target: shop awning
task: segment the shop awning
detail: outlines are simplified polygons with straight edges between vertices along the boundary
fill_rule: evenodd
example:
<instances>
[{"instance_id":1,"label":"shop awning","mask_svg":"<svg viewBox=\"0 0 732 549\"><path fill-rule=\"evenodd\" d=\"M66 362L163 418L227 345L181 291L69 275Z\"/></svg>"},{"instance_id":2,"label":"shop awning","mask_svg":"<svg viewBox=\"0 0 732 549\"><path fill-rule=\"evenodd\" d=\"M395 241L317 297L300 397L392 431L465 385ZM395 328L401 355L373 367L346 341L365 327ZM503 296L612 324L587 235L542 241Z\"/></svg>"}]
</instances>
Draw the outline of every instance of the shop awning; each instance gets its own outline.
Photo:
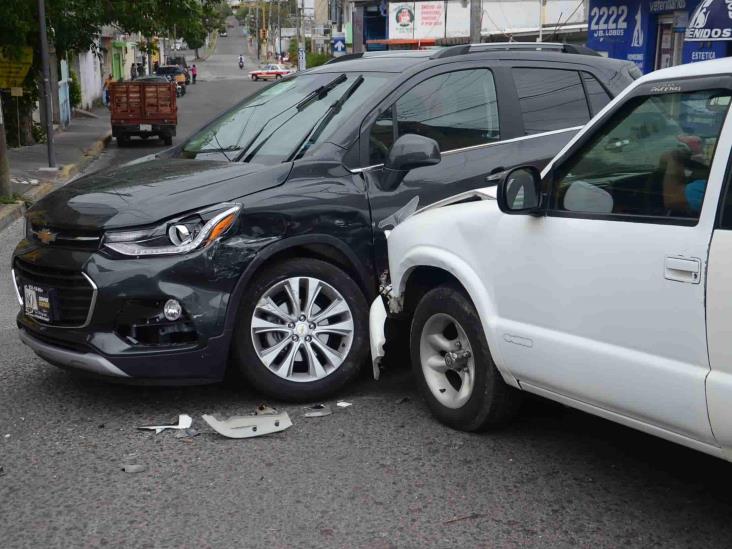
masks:
<instances>
[{"instance_id":1,"label":"shop awning","mask_svg":"<svg viewBox=\"0 0 732 549\"><path fill-rule=\"evenodd\" d=\"M685 34L685 41L728 41L732 40L732 14L728 10L727 3L723 0L702 0L691 16Z\"/></svg>"}]
</instances>

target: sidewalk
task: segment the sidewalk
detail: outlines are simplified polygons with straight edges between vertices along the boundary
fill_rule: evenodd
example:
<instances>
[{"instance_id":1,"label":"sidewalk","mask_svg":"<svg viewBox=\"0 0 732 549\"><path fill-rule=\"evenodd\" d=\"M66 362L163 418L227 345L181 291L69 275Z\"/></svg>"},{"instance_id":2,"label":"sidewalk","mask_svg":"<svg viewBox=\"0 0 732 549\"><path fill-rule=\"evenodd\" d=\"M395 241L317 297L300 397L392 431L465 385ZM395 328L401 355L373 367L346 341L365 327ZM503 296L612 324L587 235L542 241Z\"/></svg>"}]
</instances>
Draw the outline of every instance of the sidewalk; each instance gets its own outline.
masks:
<instances>
[{"instance_id":1,"label":"sidewalk","mask_svg":"<svg viewBox=\"0 0 732 549\"><path fill-rule=\"evenodd\" d=\"M47 148L46 143L7 150L8 154L13 192L32 202L41 198L67 181L86 167L107 145L111 139L110 115L107 108L99 107L91 111L95 117L76 115L66 129L56 132L54 136L57 171L48 171ZM0 231L22 215L23 205L19 204L0 205Z\"/></svg>"}]
</instances>

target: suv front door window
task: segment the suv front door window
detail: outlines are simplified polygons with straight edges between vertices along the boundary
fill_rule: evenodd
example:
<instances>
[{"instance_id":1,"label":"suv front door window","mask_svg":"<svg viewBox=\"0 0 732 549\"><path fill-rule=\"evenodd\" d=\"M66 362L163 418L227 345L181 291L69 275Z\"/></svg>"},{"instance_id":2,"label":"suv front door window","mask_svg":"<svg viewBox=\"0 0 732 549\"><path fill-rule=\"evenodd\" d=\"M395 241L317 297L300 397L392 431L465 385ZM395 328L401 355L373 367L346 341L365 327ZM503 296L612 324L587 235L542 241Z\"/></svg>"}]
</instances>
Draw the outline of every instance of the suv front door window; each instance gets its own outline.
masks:
<instances>
[{"instance_id":1,"label":"suv front door window","mask_svg":"<svg viewBox=\"0 0 732 549\"><path fill-rule=\"evenodd\" d=\"M369 164L382 164L394 139L405 134L416 134L435 139L443 152L499 141L499 125L496 89L492 71L482 68L455 71L434 76L421 82L401 96L392 108L380 115L371 130L369 149ZM396 110L396 133L390 133L388 126L395 123L391 120L392 110Z\"/></svg>"}]
</instances>

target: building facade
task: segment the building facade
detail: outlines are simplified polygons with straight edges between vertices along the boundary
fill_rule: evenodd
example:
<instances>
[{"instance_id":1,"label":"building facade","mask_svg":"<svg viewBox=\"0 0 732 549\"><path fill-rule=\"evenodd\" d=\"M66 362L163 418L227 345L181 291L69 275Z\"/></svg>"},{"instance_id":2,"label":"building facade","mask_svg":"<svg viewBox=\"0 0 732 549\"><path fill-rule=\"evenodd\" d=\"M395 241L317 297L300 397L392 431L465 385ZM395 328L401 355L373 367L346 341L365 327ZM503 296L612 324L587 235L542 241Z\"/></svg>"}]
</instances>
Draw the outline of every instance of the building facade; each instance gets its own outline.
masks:
<instances>
[{"instance_id":1,"label":"building facade","mask_svg":"<svg viewBox=\"0 0 732 549\"><path fill-rule=\"evenodd\" d=\"M693 42L685 40L685 33L692 13L701 0L589 0L588 18L588 36L587 45L609 57L633 61L645 73L658 69L676 65L724 57L732 53L727 42Z\"/></svg>"}]
</instances>

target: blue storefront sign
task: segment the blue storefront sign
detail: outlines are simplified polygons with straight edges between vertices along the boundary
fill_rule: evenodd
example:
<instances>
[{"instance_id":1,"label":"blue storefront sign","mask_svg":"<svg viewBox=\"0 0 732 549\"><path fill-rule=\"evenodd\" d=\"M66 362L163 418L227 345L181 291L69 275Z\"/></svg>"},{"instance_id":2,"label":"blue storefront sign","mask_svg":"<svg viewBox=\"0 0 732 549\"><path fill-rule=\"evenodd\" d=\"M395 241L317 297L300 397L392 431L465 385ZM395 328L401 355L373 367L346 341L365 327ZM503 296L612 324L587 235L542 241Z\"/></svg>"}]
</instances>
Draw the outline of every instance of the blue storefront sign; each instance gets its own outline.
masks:
<instances>
[{"instance_id":1,"label":"blue storefront sign","mask_svg":"<svg viewBox=\"0 0 732 549\"><path fill-rule=\"evenodd\" d=\"M695 42L684 40L685 34L694 22L692 15L700 0L589 0L588 35L588 46L612 58L628 60L633 62L645 73L662 67L717 58L727 55L727 42ZM726 0L701 0L703 2L718 2L726 6Z\"/></svg>"}]
</instances>

